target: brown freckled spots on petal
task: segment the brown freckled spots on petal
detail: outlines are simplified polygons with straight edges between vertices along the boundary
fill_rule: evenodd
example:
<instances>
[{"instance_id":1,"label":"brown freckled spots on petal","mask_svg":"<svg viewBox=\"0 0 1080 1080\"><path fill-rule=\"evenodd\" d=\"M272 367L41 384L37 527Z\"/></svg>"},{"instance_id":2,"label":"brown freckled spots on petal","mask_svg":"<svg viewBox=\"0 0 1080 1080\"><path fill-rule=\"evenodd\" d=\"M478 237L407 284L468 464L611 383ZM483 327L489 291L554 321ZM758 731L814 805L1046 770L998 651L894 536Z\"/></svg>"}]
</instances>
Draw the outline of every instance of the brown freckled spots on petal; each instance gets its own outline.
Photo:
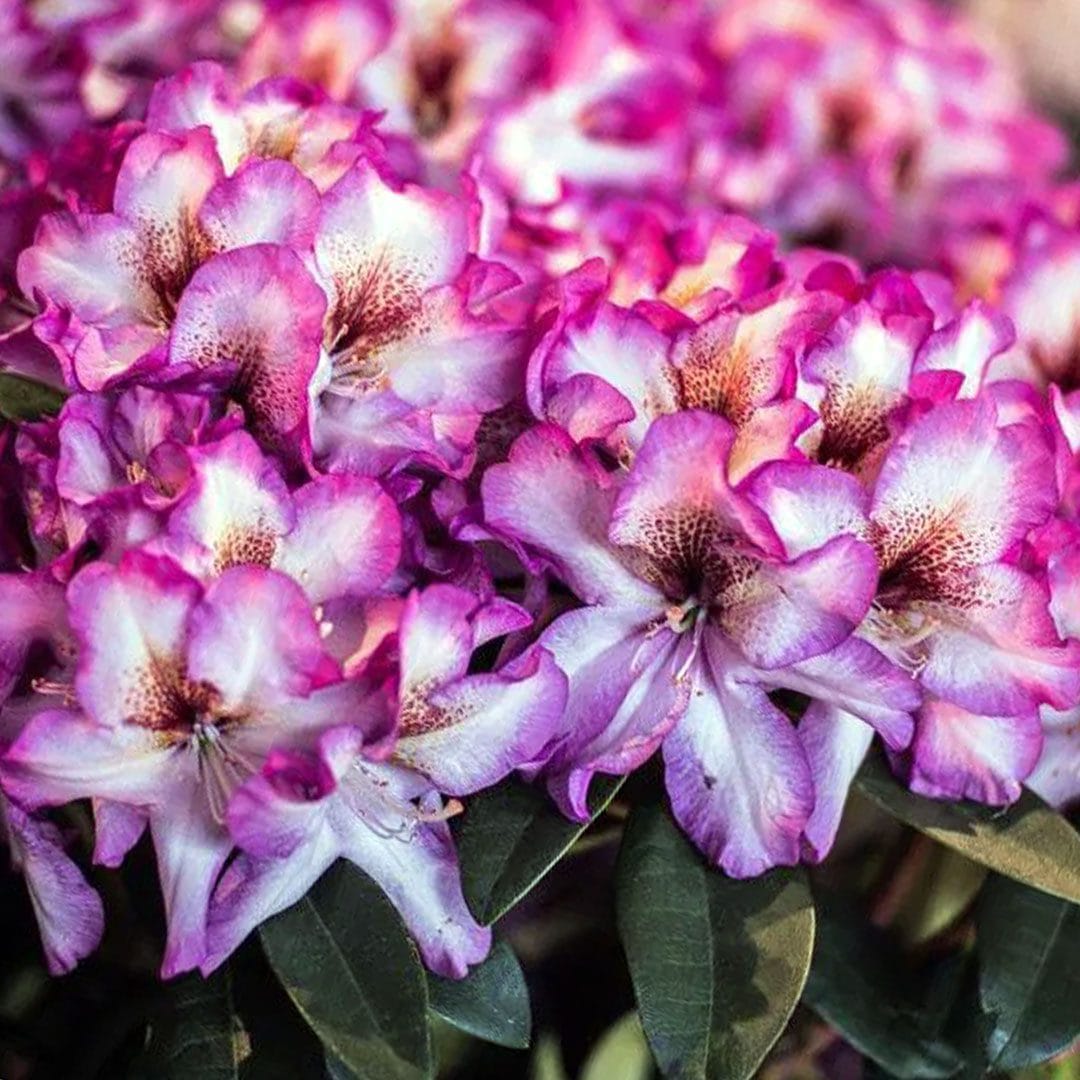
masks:
<instances>
[{"instance_id":1,"label":"brown freckled spots on petal","mask_svg":"<svg viewBox=\"0 0 1080 1080\"><path fill-rule=\"evenodd\" d=\"M987 537L976 530L964 528L957 521L962 518L962 507L953 507L953 513L914 505L897 508L871 522L867 540L875 549L882 567L879 593L886 601L890 594L902 594L908 602L919 600L939 602L960 609L974 605L978 598L969 578L970 571L982 563L994 550L987 546Z\"/></svg>"},{"instance_id":2,"label":"brown freckled spots on petal","mask_svg":"<svg viewBox=\"0 0 1080 1080\"><path fill-rule=\"evenodd\" d=\"M900 395L877 386L866 384L835 383L829 387L819 410L824 428L817 453L818 460L851 470L859 465L875 447L879 446L889 438L889 430L887 420L889 413L900 401Z\"/></svg>"},{"instance_id":3,"label":"brown freckled spots on petal","mask_svg":"<svg viewBox=\"0 0 1080 1080\"><path fill-rule=\"evenodd\" d=\"M769 396L772 387L774 360L752 356L747 347L722 335L699 332L694 336L684 362L679 371L683 406L687 408L701 408L726 417L738 426L749 420L756 404Z\"/></svg>"},{"instance_id":4,"label":"brown freckled spots on petal","mask_svg":"<svg viewBox=\"0 0 1080 1080\"><path fill-rule=\"evenodd\" d=\"M428 695L434 690L434 686L422 685L408 689L403 696L399 705L399 732L402 737L423 735L449 727L466 719L461 710L449 710L432 704Z\"/></svg>"},{"instance_id":5,"label":"brown freckled spots on petal","mask_svg":"<svg viewBox=\"0 0 1080 1080\"><path fill-rule=\"evenodd\" d=\"M735 548L736 539L717 515L704 508L674 506L639 523L636 529L623 536L622 557L636 572L662 590L668 597L681 601L694 596L707 605L724 603L742 593L758 572L758 560L740 554Z\"/></svg>"},{"instance_id":6,"label":"brown freckled spots on petal","mask_svg":"<svg viewBox=\"0 0 1080 1080\"><path fill-rule=\"evenodd\" d=\"M230 568L240 566L250 566L271 567L277 551L278 537L270 529L255 527L240 528L232 527L215 544L214 573L219 574Z\"/></svg>"},{"instance_id":7,"label":"brown freckled spots on petal","mask_svg":"<svg viewBox=\"0 0 1080 1080\"><path fill-rule=\"evenodd\" d=\"M189 682L182 659L174 656L152 656L147 664L134 674L124 700L125 722L166 734L171 733L186 736L199 715L213 707L215 694L209 686Z\"/></svg>"}]
</instances>

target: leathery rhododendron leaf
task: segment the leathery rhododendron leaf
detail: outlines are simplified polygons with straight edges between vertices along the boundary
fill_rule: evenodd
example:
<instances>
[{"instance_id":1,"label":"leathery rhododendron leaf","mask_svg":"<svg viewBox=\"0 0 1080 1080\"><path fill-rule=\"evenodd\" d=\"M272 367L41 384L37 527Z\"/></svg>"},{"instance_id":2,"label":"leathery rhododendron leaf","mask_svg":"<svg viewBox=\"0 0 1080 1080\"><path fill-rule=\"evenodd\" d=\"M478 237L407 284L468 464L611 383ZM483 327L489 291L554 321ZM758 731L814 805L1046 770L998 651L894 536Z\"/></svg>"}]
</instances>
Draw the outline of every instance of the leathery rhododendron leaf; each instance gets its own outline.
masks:
<instances>
[{"instance_id":1,"label":"leathery rhododendron leaf","mask_svg":"<svg viewBox=\"0 0 1080 1080\"><path fill-rule=\"evenodd\" d=\"M154 1076L170 1076L178 1079L204 1077L208 1080L239 1080L244 1061L250 1056L251 1045L235 1008L231 971L224 969L208 980L187 978L170 989L169 1007L158 1022L151 1024L150 1037L137 1068L148 1078Z\"/></svg>"},{"instance_id":2,"label":"leathery rhododendron leaf","mask_svg":"<svg viewBox=\"0 0 1080 1080\"><path fill-rule=\"evenodd\" d=\"M741 883L712 874L660 806L641 805L632 814L620 853L617 880L618 921L645 1033L664 1074L713 1080L749 1080L782 1032L801 995L809 971L814 939L814 908L805 874L781 871Z\"/></svg>"},{"instance_id":3,"label":"leathery rhododendron leaf","mask_svg":"<svg viewBox=\"0 0 1080 1080\"><path fill-rule=\"evenodd\" d=\"M293 1001L331 1053L359 1076L411 1080L428 1075L431 1068L426 982L415 951L396 912L371 880L341 861L324 874L313 890L295 906L264 925L260 935L269 960Z\"/></svg>"},{"instance_id":4,"label":"leathery rhododendron leaf","mask_svg":"<svg viewBox=\"0 0 1080 1080\"><path fill-rule=\"evenodd\" d=\"M34 420L58 412L64 400L64 394L55 388L12 374L0 372L0 417L9 420Z\"/></svg>"},{"instance_id":5,"label":"leathery rhododendron leaf","mask_svg":"<svg viewBox=\"0 0 1080 1080\"><path fill-rule=\"evenodd\" d=\"M1039 890L1073 903L1080 903L1080 834L1069 822L1029 791L1009 809L997 810L969 803L947 804L916 796L897 784L880 762L870 759L857 780L858 791L898 819L981 864Z\"/></svg>"},{"instance_id":6,"label":"leathery rhododendron leaf","mask_svg":"<svg viewBox=\"0 0 1080 1080\"><path fill-rule=\"evenodd\" d=\"M531 1015L528 991L520 964L510 946L504 941L497 941L487 959L475 968L466 979L458 981L429 976L428 983L430 1008L441 1017L461 1030L496 1044L514 1048L526 1048L530 1043Z\"/></svg>"},{"instance_id":7,"label":"leathery rhododendron leaf","mask_svg":"<svg viewBox=\"0 0 1080 1080\"><path fill-rule=\"evenodd\" d=\"M979 958L979 989L981 1006L991 1024L985 1043L989 1068L1016 1069L1038 1064L1065 1050L1076 1037L1076 1016L1070 1000L1076 991L1078 935L1080 906L1052 897L1001 876L990 879L979 899L976 915Z\"/></svg>"},{"instance_id":8,"label":"leathery rhododendron leaf","mask_svg":"<svg viewBox=\"0 0 1080 1080\"><path fill-rule=\"evenodd\" d=\"M931 1008L924 1009L929 992L929 984L905 969L901 952L888 934L868 922L864 914L841 898L819 899L817 933L814 959L806 989L806 1003L839 1030L856 1047L892 1075L909 1080L940 1080L958 1073L965 1061L957 1049L932 1029L938 1019Z\"/></svg>"},{"instance_id":9,"label":"leathery rhododendron leaf","mask_svg":"<svg viewBox=\"0 0 1080 1080\"><path fill-rule=\"evenodd\" d=\"M462 864L463 888L471 908L485 924L493 923L520 901L572 848L574 843L602 813L619 791L621 779L598 785L590 803L590 819L584 823L569 822L553 811L549 803L531 787L512 780L490 790L474 800L457 833Z\"/></svg>"}]
</instances>

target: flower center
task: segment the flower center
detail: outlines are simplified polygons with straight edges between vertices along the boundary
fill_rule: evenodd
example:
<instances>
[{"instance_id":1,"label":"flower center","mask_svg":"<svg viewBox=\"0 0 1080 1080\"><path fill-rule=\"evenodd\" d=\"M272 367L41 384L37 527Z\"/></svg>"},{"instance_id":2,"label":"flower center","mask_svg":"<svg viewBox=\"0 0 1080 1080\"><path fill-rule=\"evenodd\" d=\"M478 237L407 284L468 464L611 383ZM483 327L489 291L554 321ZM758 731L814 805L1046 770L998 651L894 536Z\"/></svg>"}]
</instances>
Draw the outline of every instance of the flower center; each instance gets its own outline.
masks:
<instances>
[{"instance_id":1,"label":"flower center","mask_svg":"<svg viewBox=\"0 0 1080 1080\"><path fill-rule=\"evenodd\" d=\"M358 760L352 767L351 783L344 787L352 809L357 813L371 831L382 839L395 839L410 842L418 825L448 820L464 810L462 803L453 797L440 806L427 809L393 790L389 780Z\"/></svg>"},{"instance_id":2,"label":"flower center","mask_svg":"<svg viewBox=\"0 0 1080 1080\"><path fill-rule=\"evenodd\" d=\"M217 719L201 718L194 723L188 744L196 754L200 781L204 787L212 817L217 824L224 824L227 805L232 794L239 785L258 771L257 765L237 749L227 738L228 719Z\"/></svg>"},{"instance_id":3,"label":"flower center","mask_svg":"<svg viewBox=\"0 0 1080 1080\"><path fill-rule=\"evenodd\" d=\"M924 644L940 626L939 620L930 613L913 607L891 610L875 601L864 621L864 626L874 641L892 661L916 677L928 662L928 652Z\"/></svg>"}]
</instances>

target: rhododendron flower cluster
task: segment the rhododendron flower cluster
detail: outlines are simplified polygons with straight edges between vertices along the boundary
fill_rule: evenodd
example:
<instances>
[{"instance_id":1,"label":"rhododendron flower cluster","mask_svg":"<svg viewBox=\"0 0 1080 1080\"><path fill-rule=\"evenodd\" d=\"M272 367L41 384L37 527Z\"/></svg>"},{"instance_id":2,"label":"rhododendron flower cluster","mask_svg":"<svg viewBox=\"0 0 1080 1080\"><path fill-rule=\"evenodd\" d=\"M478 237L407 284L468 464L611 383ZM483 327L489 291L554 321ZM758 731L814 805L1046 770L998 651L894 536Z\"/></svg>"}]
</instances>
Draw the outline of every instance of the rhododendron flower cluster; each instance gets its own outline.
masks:
<instances>
[{"instance_id":1,"label":"rhododendron flower cluster","mask_svg":"<svg viewBox=\"0 0 1080 1080\"><path fill-rule=\"evenodd\" d=\"M674 818L712 865L738 879L828 855L852 781L877 734L897 776L924 796L1008 805L1028 782L1058 803L1080 791L1075 731L1080 701L1079 305L1060 307L1060 291L1080 282L1072 205L1063 193L995 228L942 205L974 181L1032 192L1061 162L1059 135L1026 113L1013 87L952 21L920 6L843 2L684 4L662 17L631 3L390 5L327 0L230 15L218 4L124 6L91 16L53 4L46 19L11 7L15 82L0 138L11 172L0 198L0 374L49 386L63 405L0 432L0 823L32 895L51 969L67 971L100 942L103 905L67 851L52 808L89 799L97 864L117 867L147 831L155 853L167 924L161 975L215 970L259 923L293 905L338 857L368 872L397 908L433 972L462 978L492 944L464 900L452 824L477 793L516 773L544 788L565 817L587 822L595 774L626 775L658 757ZM866 268L815 247L782 248L773 230L913 260L938 244L935 272ZM976 288L964 275L975 245L996 245L1003 259ZM147 50L172 74L155 82L132 75ZM109 88L112 125L82 128ZM61 40L78 56L39 58Z\"/></svg>"}]
</instances>

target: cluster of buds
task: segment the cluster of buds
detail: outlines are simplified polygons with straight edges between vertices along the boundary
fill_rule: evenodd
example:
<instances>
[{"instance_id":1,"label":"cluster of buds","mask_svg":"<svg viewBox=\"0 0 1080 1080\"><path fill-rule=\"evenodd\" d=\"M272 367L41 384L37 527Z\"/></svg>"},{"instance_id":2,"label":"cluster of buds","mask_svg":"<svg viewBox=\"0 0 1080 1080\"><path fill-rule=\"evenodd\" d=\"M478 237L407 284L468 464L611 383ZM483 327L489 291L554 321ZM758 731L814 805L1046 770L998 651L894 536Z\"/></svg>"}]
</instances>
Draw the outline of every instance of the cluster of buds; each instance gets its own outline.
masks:
<instances>
[{"instance_id":1,"label":"cluster of buds","mask_svg":"<svg viewBox=\"0 0 1080 1080\"><path fill-rule=\"evenodd\" d=\"M950 163L990 174L991 144L1018 154L1010 169L1052 167L1059 139L1024 115L991 66L942 17L872 2L769 5L678 5L661 19L628 2L452 4L445 21L357 0L269 6L232 67L201 60L146 88L146 110L21 159L0 195L0 368L11 385L48 385L60 408L0 429L0 824L31 891L51 968L65 971L94 949L104 928L101 902L68 854L51 808L90 799L97 863L116 867L148 829L156 855L168 926L161 974L216 969L258 923L296 902L337 857L364 868L396 904L431 969L460 978L491 946L464 902L450 821L480 791L516 772L545 787L564 815L585 821L594 774L625 775L659 753L674 818L714 865L741 878L829 853L852 778L878 734L898 776L926 796L1009 804L1027 782L1060 803L1080 792L1076 723L1080 687L1080 398L1047 384L1069 363L1036 341L1039 273L1019 256L993 282L1011 319L939 273L875 270L808 246L782 252L776 234L728 209L767 170L777 196L751 208L786 234L815 232L792 201L832 178L905 210L944 191L939 139L979 142L980 153ZM1069 251L1062 211L1022 222L1031 260ZM825 30L837 19L861 26L849 64L827 48ZM751 56L777 79L740 75ZM923 103L892 103L879 80ZM216 27L221 5L189 5ZM1017 151L1019 124L1038 150Z\"/></svg>"}]
</instances>

